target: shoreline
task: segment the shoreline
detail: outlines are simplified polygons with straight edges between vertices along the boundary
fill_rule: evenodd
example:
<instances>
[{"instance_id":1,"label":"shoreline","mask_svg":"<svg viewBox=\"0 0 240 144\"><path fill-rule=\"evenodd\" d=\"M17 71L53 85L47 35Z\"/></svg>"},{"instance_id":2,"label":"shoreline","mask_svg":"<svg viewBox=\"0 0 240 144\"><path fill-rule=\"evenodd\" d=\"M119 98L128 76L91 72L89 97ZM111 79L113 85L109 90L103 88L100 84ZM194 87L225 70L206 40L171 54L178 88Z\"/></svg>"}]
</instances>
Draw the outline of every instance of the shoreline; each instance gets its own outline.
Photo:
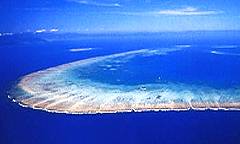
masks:
<instances>
[{"instance_id":1,"label":"shoreline","mask_svg":"<svg viewBox=\"0 0 240 144\"><path fill-rule=\"evenodd\" d=\"M236 108L231 108L233 107L226 108L222 107L216 108L211 107L207 108L171 108L162 108L156 109L158 108L140 109L127 109L112 111L113 110L101 111L87 111L83 112L79 111L80 112L75 112L60 110L56 110L43 108L35 107L17 102L16 100L12 99L12 102L16 103L20 106L24 108L30 108L30 109L42 111L51 113L64 114L80 115L89 114L104 114L125 113L130 113L134 112L138 113L147 112L175 112L192 111L212 111L240 111L240 107ZM237 104L240 105L240 103Z\"/></svg>"}]
</instances>

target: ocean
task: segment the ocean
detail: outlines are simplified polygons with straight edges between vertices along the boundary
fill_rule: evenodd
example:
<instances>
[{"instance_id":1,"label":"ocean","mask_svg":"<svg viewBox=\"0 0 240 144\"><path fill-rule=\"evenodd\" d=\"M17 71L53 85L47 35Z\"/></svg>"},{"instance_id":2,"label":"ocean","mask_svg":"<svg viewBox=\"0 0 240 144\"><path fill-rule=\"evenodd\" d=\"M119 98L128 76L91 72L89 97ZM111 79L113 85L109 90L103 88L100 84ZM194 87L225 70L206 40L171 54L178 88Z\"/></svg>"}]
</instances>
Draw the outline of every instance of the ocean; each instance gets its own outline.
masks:
<instances>
[{"instance_id":1,"label":"ocean","mask_svg":"<svg viewBox=\"0 0 240 144\"><path fill-rule=\"evenodd\" d=\"M1 49L0 58L1 67L0 70L0 107L0 143L47 143L164 143L168 144L173 143L187 144L197 143L201 144L214 143L222 143L235 144L240 142L240 127L238 123L240 119L239 110L233 109L228 110L222 109L206 109L202 110L190 109L182 111L170 110L166 111L122 112L115 113L79 114L54 113L20 106L12 100L20 95L14 95L15 91L15 87L23 77L37 71L64 64L86 59L112 55L121 53L141 51L139 55L135 56L129 55L115 59L112 59L83 68L85 69L78 68L68 71L67 75L75 80L90 79L94 83L101 83L105 86L113 85L126 91L136 87L151 90L159 86L150 84L162 84L179 89L194 86L194 90L213 88L212 92L220 89L224 96L230 96L223 102L234 102L238 103L240 101L238 89L240 85L240 42L239 40L240 32L236 31L229 31L207 32L201 32L154 33L124 34L91 34L87 35L73 34L36 34L26 33L0 37L0 45ZM107 93L97 93L97 95L102 95ZM219 94L219 90L215 93Z\"/></svg>"}]
</instances>

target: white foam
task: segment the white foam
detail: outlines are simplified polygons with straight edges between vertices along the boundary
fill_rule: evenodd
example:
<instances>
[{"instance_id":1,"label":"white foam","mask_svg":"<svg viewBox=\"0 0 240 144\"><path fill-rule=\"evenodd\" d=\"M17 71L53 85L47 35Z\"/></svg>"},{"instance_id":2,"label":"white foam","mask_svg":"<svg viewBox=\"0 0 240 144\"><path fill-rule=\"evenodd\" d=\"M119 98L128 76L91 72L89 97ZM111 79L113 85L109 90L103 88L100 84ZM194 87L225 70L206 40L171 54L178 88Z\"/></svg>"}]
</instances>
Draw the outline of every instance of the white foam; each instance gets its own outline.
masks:
<instances>
[{"instance_id":1,"label":"white foam","mask_svg":"<svg viewBox=\"0 0 240 144\"><path fill-rule=\"evenodd\" d=\"M212 54L222 55L226 54L225 53L217 51L211 51Z\"/></svg>"},{"instance_id":2,"label":"white foam","mask_svg":"<svg viewBox=\"0 0 240 144\"><path fill-rule=\"evenodd\" d=\"M15 33L7 32L5 33L0 33L0 36L10 36L14 34Z\"/></svg>"},{"instance_id":3,"label":"white foam","mask_svg":"<svg viewBox=\"0 0 240 144\"><path fill-rule=\"evenodd\" d=\"M193 46L191 45L177 45L174 47L181 48L189 48Z\"/></svg>"},{"instance_id":4,"label":"white foam","mask_svg":"<svg viewBox=\"0 0 240 144\"><path fill-rule=\"evenodd\" d=\"M215 45L217 46L213 46L213 48L218 49L232 49L240 47L237 45Z\"/></svg>"},{"instance_id":5,"label":"white foam","mask_svg":"<svg viewBox=\"0 0 240 144\"><path fill-rule=\"evenodd\" d=\"M58 32L60 30L55 28L54 28L49 30L51 32Z\"/></svg>"},{"instance_id":6,"label":"white foam","mask_svg":"<svg viewBox=\"0 0 240 144\"><path fill-rule=\"evenodd\" d=\"M240 54L236 53L230 53L218 51L210 51L210 53L218 55L222 55L235 56L240 56Z\"/></svg>"},{"instance_id":7,"label":"white foam","mask_svg":"<svg viewBox=\"0 0 240 144\"><path fill-rule=\"evenodd\" d=\"M37 33L42 33L48 31L45 29L40 29L35 31Z\"/></svg>"},{"instance_id":8,"label":"white foam","mask_svg":"<svg viewBox=\"0 0 240 144\"><path fill-rule=\"evenodd\" d=\"M110 68L109 70L112 71L116 71L118 69L114 68Z\"/></svg>"},{"instance_id":9,"label":"white foam","mask_svg":"<svg viewBox=\"0 0 240 144\"><path fill-rule=\"evenodd\" d=\"M73 48L68 50L71 52L77 52L88 51L93 50L93 48Z\"/></svg>"}]
</instances>

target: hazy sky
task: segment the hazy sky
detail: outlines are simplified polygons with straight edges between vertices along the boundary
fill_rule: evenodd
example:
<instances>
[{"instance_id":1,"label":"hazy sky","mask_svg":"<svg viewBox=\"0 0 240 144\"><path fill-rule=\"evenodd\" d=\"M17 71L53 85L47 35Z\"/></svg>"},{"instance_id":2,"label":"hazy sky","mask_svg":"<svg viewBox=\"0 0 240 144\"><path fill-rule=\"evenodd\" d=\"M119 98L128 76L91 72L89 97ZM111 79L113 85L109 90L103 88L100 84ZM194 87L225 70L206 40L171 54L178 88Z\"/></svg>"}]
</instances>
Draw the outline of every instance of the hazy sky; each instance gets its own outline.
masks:
<instances>
[{"instance_id":1,"label":"hazy sky","mask_svg":"<svg viewBox=\"0 0 240 144\"><path fill-rule=\"evenodd\" d=\"M110 32L114 31L121 32L147 32L170 31L204 30L240 30L240 0L0 0L0 32L17 32L34 31L44 29L48 30L53 29L58 29L62 32Z\"/></svg>"}]
</instances>

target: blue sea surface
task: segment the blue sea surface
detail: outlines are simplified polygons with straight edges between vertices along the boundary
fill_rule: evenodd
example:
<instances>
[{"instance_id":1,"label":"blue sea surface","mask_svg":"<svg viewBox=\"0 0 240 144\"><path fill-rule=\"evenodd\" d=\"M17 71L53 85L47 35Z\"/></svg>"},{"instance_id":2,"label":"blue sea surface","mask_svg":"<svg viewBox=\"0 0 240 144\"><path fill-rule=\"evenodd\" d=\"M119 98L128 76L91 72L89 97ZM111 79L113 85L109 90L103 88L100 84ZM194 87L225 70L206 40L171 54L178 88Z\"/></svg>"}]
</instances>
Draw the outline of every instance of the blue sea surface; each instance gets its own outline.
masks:
<instances>
[{"instance_id":1,"label":"blue sea surface","mask_svg":"<svg viewBox=\"0 0 240 144\"><path fill-rule=\"evenodd\" d=\"M202 111L196 111L192 110L180 112L175 111L161 112L122 113L110 114L76 115L51 113L22 107L11 101L8 97L9 92L22 76L26 75L33 72L66 63L88 58L142 49L159 50L171 50L162 55L136 56L123 65L116 62L110 61L101 66L95 65L86 69L78 69L74 72L77 77L84 78L90 78L94 81L118 85L131 85L164 82L170 82L202 85L217 88L236 88L240 86L240 32L188 32L186 33L133 34L99 35L91 35L75 37L69 37L45 35L23 34L18 34L11 36L0 37L0 138L0 143L6 144L25 143L82 143L86 144L91 143L129 143L133 144L137 143L194 144L224 143L233 144L240 143L240 115L239 111L225 111L221 110L217 111L208 110ZM85 48L92 48L85 51L71 51L71 49L83 49ZM170 51L174 49L179 49L181 50Z\"/></svg>"}]
</instances>

